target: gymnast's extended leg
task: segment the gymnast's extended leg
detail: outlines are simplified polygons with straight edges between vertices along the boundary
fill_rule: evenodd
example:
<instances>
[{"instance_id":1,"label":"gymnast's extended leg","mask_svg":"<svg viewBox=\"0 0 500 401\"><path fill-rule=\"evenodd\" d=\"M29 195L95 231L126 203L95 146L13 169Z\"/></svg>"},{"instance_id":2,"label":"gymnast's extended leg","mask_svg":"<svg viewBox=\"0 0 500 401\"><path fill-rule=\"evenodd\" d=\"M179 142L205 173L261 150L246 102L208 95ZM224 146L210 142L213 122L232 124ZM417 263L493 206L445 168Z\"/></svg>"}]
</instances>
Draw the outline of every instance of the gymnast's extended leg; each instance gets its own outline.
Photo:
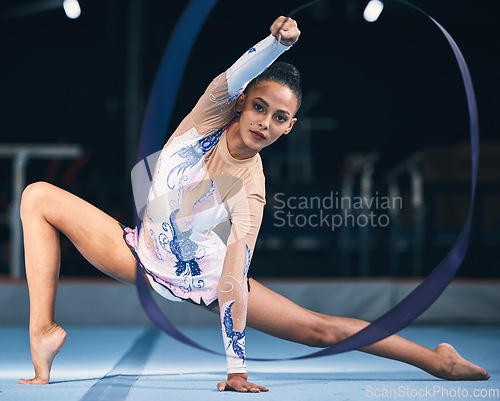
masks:
<instances>
[{"instance_id":1,"label":"gymnast's extended leg","mask_svg":"<svg viewBox=\"0 0 500 401\"><path fill-rule=\"evenodd\" d=\"M247 321L248 326L276 337L312 346L321 347L331 346L348 337L365 327L368 323L357 319L329 316L310 311L297 305L291 301L269 289L254 280L250 279L250 286ZM434 351L396 335L393 335L360 350L368 353L408 363L424 370L434 376L450 380L485 380L489 378L488 373L482 368L467 361L460 356L450 344L439 344Z\"/></svg>"},{"instance_id":2,"label":"gymnast's extended leg","mask_svg":"<svg viewBox=\"0 0 500 401\"><path fill-rule=\"evenodd\" d=\"M25 261L30 300L30 323L29 328L32 359L36 376L30 380L20 379L20 384L45 384L49 382L50 370L53 359L65 342L66 332L54 322L54 311L56 292L60 266L60 252L59 231L66 235L87 260L103 272L119 280L131 283L135 283L136 261L123 239L123 232L117 221L90 204L66 191L44 182L38 182L28 186L23 193L21 207L25 248Z\"/></svg>"}]
</instances>

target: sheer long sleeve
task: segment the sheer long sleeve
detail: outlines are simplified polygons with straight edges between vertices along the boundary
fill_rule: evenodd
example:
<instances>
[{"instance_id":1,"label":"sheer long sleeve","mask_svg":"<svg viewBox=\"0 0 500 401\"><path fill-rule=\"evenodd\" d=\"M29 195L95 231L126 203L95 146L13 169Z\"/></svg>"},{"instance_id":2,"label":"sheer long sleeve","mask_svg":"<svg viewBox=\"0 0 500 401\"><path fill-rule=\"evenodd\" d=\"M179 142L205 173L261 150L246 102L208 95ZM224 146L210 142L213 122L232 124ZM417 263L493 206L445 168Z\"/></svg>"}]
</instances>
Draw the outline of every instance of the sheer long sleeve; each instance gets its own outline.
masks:
<instances>
[{"instance_id":1,"label":"sheer long sleeve","mask_svg":"<svg viewBox=\"0 0 500 401\"><path fill-rule=\"evenodd\" d=\"M227 367L228 373L246 373L245 356L245 334L248 292L247 276L258 233L262 219L263 209L265 202L262 189L258 190L252 185L244 185L239 188L239 192L227 202L231 212L231 231L228 240L227 249L222 272L218 287L218 297L223 339L226 351Z\"/></svg>"}]
</instances>

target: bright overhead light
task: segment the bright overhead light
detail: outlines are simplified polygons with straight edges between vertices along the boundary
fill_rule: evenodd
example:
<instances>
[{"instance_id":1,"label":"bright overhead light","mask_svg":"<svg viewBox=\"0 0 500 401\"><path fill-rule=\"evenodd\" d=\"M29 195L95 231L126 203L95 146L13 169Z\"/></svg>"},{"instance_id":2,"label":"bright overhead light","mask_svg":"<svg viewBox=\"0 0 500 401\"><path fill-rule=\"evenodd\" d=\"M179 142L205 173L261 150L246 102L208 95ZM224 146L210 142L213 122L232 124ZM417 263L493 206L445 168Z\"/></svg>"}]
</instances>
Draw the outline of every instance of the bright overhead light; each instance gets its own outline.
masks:
<instances>
[{"instance_id":1,"label":"bright overhead light","mask_svg":"<svg viewBox=\"0 0 500 401\"><path fill-rule=\"evenodd\" d=\"M368 22L375 22L379 17L384 7L384 4L379 0L370 0L365 9L363 13L363 15L364 19Z\"/></svg>"},{"instance_id":2,"label":"bright overhead light","mask_svg":"<svg viewBox=\"0 0 500 401\"><path fill-rule=\"evenodd\" d=\"M64 0L63 2L63 6L66 16L71 19L75 19L79 17L81 14L81 9L78 0Z\"/></svg>"}]
</instances>

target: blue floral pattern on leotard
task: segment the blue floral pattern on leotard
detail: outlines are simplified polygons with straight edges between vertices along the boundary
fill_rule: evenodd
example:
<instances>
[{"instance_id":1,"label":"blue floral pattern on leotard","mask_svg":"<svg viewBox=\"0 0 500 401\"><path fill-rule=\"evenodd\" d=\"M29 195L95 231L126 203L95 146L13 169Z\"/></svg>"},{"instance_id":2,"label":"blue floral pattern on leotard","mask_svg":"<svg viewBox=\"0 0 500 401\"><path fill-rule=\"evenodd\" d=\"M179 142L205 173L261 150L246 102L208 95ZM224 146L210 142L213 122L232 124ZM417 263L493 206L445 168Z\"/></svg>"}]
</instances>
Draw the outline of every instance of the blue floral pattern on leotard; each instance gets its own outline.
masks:
<instances>
[{"instance_id":1,"label":"blue floral pattern on leotard","mask_svg":"<svg viewBox=\"0 0 500 401\"><path fill-rule=\"evenodd\" d=\"M251 260L251 252L249 246L248 248L248 244L245 244L246 249L245 258L244 272L244 276L245 278L248 272Z\"/></svg>"},{"instance_id":2,"label":"blue floral pattern on leotard","mask_svg":"<svg viewBox=\"0 0 500 401\"><path fill-rule=\"evenodd\" d=\"M246 249L245 254L245 260L243 276L241 286L242 284L242 288L244 288L245 282L249 268L251 260L251 252L249 246L248 248L248 244L245 244Z\"/></svg>"},{"instance_id":3,"label":"blue floral pattern on leotard","mask_svg":"<svg viewBox=\"0 0 500 401\"><path fill-rule=\"evenodd\" d=\"M233 329L233 320L231 310L233 305L235 301L232 301L227 307L224 312L223 324L225 333L229 341L228 345L226 349L232 346L234 353L242 360L243 364L245 360L244 348L245 346L244 342L245 338L245 329L242 333Z\"/></svg>"},{"instance_id":4,"label":"blue floral pattern on leotard","mask_svg":"<svg viewBox=\"0 0 500 401\"><path fill-rule=\"evenodd\" d=\"M187 169L197 164L201 158L217 144L223 132L223 128L217 131L197 141L192 145L182 148L173 154L173 157L176 156L180 157L183 161L173 168L170 171L167 177L167 184L170 189L174 189L176 185L188 179L184 174ZM171 178L175 173L179 178L177 183L172 183Z\"/></svg>"},{"instance_id":5,"label":"blue floral pattern on leotard","mask_svg":"<svg viewBox=\"0 0 500 401\"><path fill-rule=\"evenodd\" d=\"M176 270L175 272L176 276L184 276L186 285L183 289L187 292L191 290L193 287L200 288L204 286L204 280L199 280L195 283L193 280L194 276L198 276L202 274L198 263L196 260L196 253L198 249L198 245L190 239L190 237L192 230L181 231L176 222L176 218L179 208L170 214L170 227L172 228L173 236L169 243L170 250L177 259L175 266ZM165 229L165 222L162 227Z\"/></svg>"},{"instance_id":6,"label":"blue floral pattern on leotard","mask_svg":"<svg viewBox=\"0 0 500 401\"><path fill-rule=\"evenodd\" d=\"M196 165L204 155L212 149L218 142L224 130L220 129L213 133L196 141L188 146L183 147L174 153L171 158L178 157L182 161L172 168L168 174L166 179L168 187L172 190L176 188L180 191L178 201L172 201L170 206L174 209L169 217L169 222L162 223L162 228L165 233L160 233L156 239L152 232L153 244L158 259L162 260L159 250L160 246L165 251L169 252L176 258L175 267L175 275L184 278L184 286L180 287L184 292L188 292L195 288L203 288L205 284L203 280L195 280L195 277L201 275L201 270L196 257L199 245L191 239L192 229L181 231L176 222L176 218L179 211L179 207L182 203L183 193L183 182L187 182L188 178L186 171ZM206 193L202 196L194 203L193 207L213 194L215 190L215 182L210 178L210 186ZM200 253L204 253L202 249Z\"/></svg>"}]
</instances>

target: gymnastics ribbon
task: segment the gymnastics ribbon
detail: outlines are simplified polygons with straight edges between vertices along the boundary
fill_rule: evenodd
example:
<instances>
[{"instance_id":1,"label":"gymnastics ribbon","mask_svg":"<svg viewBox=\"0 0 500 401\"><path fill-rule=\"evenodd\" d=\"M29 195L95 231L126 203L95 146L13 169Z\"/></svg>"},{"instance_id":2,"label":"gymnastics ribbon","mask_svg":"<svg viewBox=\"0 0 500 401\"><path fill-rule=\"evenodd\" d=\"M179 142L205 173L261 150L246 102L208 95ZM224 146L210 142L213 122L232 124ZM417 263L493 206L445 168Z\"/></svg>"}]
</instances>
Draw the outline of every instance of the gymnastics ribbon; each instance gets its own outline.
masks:
<instances>
[{"instance_id":1,"label":"gymnastics ribbon","mask_svg":"<svg viewBox=\"0 0 500 401\"><path fill-rule=\"evenodd\" d=\"M470 119L470 130L472 165L471 202L467 218L457 241L445 257L424 281L391 310L357 333L331 347L307 355L291 358L264 359L260 358L246 358L247 360L268 361L302 359L330 355L366 347L391 335L406 327L430 307L446 288L454 277L465 256L469 241L476 187L479 152L479 129L476 102L471 77L462 53L452 37L438 22L421 9L404 0L391 0L397 3L403 4L414 9L428 18L441 30L453 51L460 69L465 88ZM138 159L140 160L162 147L164 138L185 65L199 31L210 12L216 4L218 0L192 0L181 17L168 45L163 59L149 100L144 123L142 128ZM225 354L208 349L193 341L180 332L163 314L154 300L144 279L141 268L138 263L136 281L139 298L146 312L154 323L173 338L198 349L225 356ZM328 0L315 0L292 11L287 15L291 16L316 3Z\"/></svg>"}]
</instances>

